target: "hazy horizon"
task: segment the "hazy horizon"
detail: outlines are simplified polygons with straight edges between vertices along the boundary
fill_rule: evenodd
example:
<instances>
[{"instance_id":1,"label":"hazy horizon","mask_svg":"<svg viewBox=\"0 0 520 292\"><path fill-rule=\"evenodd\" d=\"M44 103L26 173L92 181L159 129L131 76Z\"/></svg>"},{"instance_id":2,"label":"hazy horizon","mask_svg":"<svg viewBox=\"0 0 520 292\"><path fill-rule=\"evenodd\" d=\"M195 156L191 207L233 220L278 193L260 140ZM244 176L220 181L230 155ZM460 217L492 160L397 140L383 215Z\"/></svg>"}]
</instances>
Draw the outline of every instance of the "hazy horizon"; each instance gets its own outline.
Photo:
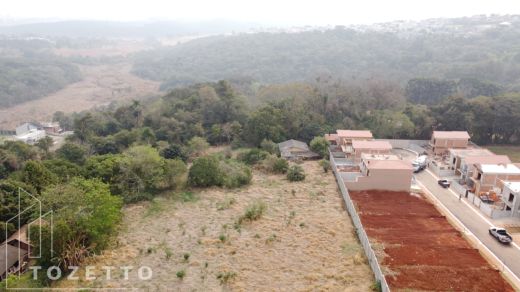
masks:
<instances>
[{"instance_id":1,"label":"hazy horizon","mask_svg":"<svg viewBox=\"0 0 520 292\"><path fill-rule=\"evenodd\" d=\"M520 2L512 0L507 0L498 2L482 1L452 1L442 0L429 3L407 0L385 1L369 0L362 3L349 1L327 0L319 2L319 4L293 0L281 2L272 0L260 1L250 1L226 0L217 2L205 0L197 0L186 3L174 3L158 0L150 0L145 2L133 3L119 0L111 1L92 0L82 5L75 1L55 0L44 1L30 0L4 3L0 17L5 20L16 20L55 21L78 20L115 21L168 21L201 22L217 20L275 26L322 25L341 25L368 24L401 20L406 21L414 21L435 18L469 17L474 15L509 14L520 14Z\"/></svg>"}]
</instances>

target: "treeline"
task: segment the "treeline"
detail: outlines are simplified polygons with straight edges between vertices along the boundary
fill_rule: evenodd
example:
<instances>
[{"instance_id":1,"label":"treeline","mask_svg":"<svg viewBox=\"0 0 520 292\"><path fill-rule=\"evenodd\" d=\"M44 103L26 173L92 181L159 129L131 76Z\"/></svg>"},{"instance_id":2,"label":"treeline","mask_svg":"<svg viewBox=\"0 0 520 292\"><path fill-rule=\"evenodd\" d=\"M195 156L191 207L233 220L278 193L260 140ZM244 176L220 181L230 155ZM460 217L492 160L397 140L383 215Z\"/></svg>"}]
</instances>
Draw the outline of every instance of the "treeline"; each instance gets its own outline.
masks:
<instances>
[{"instance_id":1,"label":"treeline","mask_svg":"<svg viewBox=\"0 0 520 292\"><path fill-rule=\"evenodd\" d=\"M78 67L63 58L57 57L48 51L53 45L47 41L37 40L1 40L0 49L1 53L0 60L0 107L7 107L28 101L40 98L61 89L71 83L81 80L81 74Z\"/></svg>"},{"instance_id":2,"label":"treeline","mask_svg":"<svg viewBox=\"0 0 520 292\"><path fill-rule=\"evenodd\" d=\"M474 23L467 24L470 32L464 34L442 33L442 29L434 33L427 33L428 27L424 27L424 31L407 35L405 30L396 32L367 30L359 31L342 27L323 31L310 31L298 33L262 33L227 36L216 36L198 39L172 47L144 52L137 55L133 71L137 75L151 79L163 81L163 88L171 88L182 85L223 79L234 80L254 80L263 83L283 83L297 81L308 81L318 76L333 76L345 79L357 79L369 76L379 76L386 79L393 78L403 84L408 80L414 78L435 78L451 80L476 80L483 83L492 83L509 91L520 89L520 57L517 48L520 44L520 25L516 22L507 27L485 23L489 28L480 31ZM451 26L446 25L446 31L464 30L466 25L462 21Z\"/></svg>"}]
</instances>

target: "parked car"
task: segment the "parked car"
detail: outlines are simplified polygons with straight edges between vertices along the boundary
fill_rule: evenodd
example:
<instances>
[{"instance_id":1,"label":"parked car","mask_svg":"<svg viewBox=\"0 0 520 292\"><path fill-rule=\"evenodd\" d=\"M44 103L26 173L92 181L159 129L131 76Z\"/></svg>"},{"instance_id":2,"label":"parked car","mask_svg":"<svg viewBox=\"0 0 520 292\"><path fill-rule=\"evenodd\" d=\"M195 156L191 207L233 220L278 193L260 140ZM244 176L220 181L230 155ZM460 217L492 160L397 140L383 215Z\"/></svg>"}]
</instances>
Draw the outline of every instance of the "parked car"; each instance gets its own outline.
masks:
<instances>
[{"instance_id":1,"label":"parked car","mask_svg":"<svg viewBox=\"0 0 520 292\"><path fill-rule=\"evenodd\" d=\"M445 179L440 179L442 180L438 180L438 184L444 188L448 188L450 187L450 183L449 181Z\"/></svg>"},{"instance_id":2,"label":"parked car","mask_svg":"<svg viewBox=\"0 0 520 292\"><path fill-rule=\"evenodd\" d=\"M412 165L413 167L413 171L414 173L418 173L426 169L426 165L418 165L414 164Z\"/></svg>"},{"instance_id":3,"label":"parked car","mask_svg":"<svg viewBox=\"0 0 520 292\"><path fill-rule=\"evenodd\" d=\"M496 238L500 243L506 244L510 244L513 240L512 241L512 236L508 234L506 230L503 228L495 227L491 227L489 230L489 234Z\"/></svg>"}]
</instances>

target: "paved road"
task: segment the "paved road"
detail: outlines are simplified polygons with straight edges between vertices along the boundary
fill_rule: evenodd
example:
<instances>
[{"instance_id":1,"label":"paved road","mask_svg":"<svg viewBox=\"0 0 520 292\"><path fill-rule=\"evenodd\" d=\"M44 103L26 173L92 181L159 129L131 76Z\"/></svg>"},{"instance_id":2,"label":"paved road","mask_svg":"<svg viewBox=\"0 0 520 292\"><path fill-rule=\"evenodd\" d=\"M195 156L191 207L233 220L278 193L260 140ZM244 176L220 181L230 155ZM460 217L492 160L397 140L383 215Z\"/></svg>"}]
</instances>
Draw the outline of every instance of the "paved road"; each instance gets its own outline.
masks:
<instances>
[{"instance_id":1,"label":"paved road","mask_svg":"<svg viewBox=\"0 0 520 292\"><path fill-rule=\"evenodd\" d=\"M520 249L516 245L505 246L501 244L488 234L488 228L492 225L482 217L474 210L470 206L466 204L464 200L459 201L458 197L448 190L441 187L437 184L437 180L429 171L424 171L414 176L425 187L446 207L450 210L452 214L456 217L492 252L520 279Z\"/></svg>"}]
</instances>

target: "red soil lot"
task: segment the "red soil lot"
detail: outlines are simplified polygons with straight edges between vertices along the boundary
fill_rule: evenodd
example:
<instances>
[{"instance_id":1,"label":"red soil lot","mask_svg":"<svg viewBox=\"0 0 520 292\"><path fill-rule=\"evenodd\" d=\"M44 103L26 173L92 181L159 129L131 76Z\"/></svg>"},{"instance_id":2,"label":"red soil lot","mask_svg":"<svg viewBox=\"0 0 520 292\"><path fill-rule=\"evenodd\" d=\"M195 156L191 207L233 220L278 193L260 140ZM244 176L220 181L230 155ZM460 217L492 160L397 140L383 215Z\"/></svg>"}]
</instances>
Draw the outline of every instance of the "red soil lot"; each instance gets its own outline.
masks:
<instances>
[{"instance_id":1,"label":"red soil lot","mask_svg":"<svg viewBox=\"0 0 520 292\"><path fill-rule=\"evenodd\" d=\"M366 232L372 242L381 244L385 256L381 262L388 284L393 291L407 290L438 291L514 291L511 285L503 278L501 274L488 263L477 250L472 247L435 207L422 196L405 192L362 191L349 193L355 204Z\"/></svg>"}]
</instances>

